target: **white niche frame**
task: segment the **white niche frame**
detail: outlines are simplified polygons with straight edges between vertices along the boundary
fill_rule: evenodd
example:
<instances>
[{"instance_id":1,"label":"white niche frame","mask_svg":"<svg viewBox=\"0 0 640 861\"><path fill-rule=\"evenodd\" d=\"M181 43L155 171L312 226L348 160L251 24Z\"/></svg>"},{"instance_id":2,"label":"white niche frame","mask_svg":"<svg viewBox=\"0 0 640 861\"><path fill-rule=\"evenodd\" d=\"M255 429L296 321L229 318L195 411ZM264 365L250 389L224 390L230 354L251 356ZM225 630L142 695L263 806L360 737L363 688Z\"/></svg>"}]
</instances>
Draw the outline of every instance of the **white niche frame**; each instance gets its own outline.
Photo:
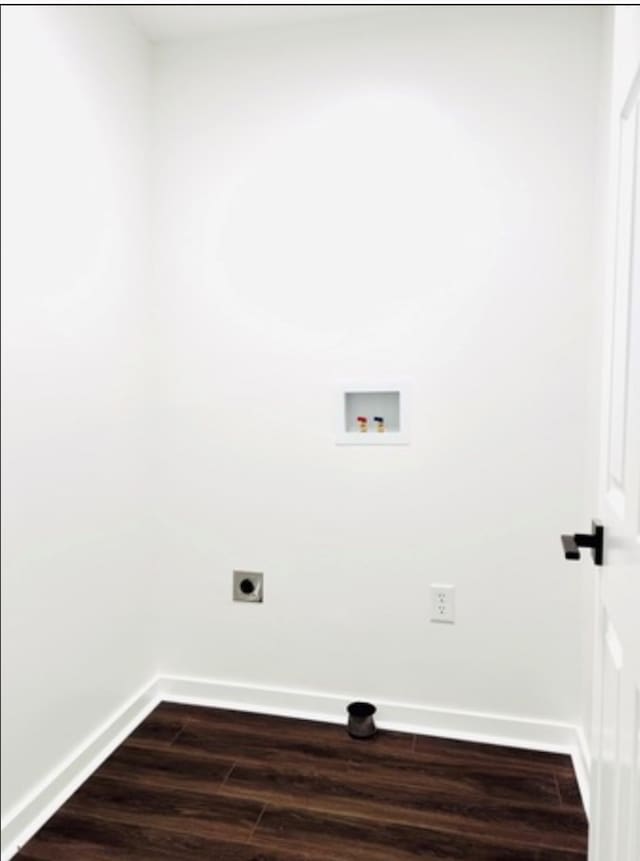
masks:
<instances>
[{"instance_id":1,"label":"white niche frame","mask_svg":"<svg viewBox=\"0 0 640 861\"><path fill-rule=\"evenodd\" d=\"M350 380L340 382L336 394L336 445L410 445L409 424L410 407L409 398L410 384L408 380L387 379L374 381ZM388 427L381 433L374 429L373 416L367 413L370 423L368 432L363 433L356 429L347 427L348 401L350 396L357 399L351 403L358 403L358 395L362 403L375 403L376 395L381 396L397 395L397 426Z\"/></svg>"}]
</instances>

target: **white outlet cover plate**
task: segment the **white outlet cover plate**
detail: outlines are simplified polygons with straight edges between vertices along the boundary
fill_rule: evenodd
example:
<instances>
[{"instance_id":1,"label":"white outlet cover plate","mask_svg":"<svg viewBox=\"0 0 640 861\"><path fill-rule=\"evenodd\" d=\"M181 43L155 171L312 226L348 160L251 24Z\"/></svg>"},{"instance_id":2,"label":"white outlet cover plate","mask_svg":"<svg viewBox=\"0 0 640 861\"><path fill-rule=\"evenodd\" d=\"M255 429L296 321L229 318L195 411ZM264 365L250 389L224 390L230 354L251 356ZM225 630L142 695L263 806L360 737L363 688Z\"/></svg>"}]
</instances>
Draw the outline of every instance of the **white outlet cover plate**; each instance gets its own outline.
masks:
<instances>
[{"instance_id":1,"label":"white outlet cover plate","mask_svg":"<svg viewBox=\"0 0 640 861\"><path fill-rule=\"evenodd\" d=\"M448 584L431 584L431 621L439 623L447 623L451 624L455 622L455 586Z\"/></svg>"}]
</instances>

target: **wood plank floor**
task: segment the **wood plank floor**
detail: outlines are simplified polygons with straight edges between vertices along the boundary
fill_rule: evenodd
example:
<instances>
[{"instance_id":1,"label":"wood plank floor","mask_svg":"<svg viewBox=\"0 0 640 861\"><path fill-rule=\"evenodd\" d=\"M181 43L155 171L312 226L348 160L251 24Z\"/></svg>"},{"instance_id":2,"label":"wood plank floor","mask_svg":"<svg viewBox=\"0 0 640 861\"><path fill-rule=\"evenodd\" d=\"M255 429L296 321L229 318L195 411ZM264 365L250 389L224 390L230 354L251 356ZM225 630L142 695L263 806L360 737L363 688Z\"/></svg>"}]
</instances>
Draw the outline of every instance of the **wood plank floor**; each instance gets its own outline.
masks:
<instances>
[{"instance_id":1,"label":"wood plank floor","mask_svg":"<svg viewBox=\"0 0 640 861\"><path fill-rule=\"evenodd\" d=\"M486 861L574 861L586 860L587 826L570 759L566 756L382 731L371 741L351 740L343 727L260 715L162 703L25 846L17 857L23 861L146 861L211 859L225 861L404 861L417 858Z\"/></svg>"}]
</instances>

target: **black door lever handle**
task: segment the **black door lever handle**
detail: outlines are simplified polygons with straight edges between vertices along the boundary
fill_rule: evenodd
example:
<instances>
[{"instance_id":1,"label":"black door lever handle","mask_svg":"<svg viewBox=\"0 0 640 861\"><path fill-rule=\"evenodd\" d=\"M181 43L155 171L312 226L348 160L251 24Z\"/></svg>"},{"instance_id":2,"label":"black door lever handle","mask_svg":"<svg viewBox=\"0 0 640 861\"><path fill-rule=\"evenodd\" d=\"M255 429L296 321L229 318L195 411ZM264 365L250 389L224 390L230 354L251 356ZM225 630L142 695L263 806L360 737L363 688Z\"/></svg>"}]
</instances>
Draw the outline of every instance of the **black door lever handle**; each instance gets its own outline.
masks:
<instances>
[{"instance_id":1,"label":"black door lever handle","mask_svg":"<svg viewBox=\"0 0 640 861\"><path fill-rule=\"evenodd\" d=\"M571 560L580 560L580 551L573 535L562 535L561 537L565 558Z\"/></svg>"},{"instance_id":2,"label":"black door lever handle","mask_svg":"<svg viewBox=\"0 0 640 861\"><path fill-rule=\"evenodd\" d=\"M598 521L592 520L592 534L585 534L563 535L561 537L565 558L571 560L580 560L580 547L591 548L592 557L595 565L601 566L603 562L604 526Z\"/></svg>"}]
</instances>

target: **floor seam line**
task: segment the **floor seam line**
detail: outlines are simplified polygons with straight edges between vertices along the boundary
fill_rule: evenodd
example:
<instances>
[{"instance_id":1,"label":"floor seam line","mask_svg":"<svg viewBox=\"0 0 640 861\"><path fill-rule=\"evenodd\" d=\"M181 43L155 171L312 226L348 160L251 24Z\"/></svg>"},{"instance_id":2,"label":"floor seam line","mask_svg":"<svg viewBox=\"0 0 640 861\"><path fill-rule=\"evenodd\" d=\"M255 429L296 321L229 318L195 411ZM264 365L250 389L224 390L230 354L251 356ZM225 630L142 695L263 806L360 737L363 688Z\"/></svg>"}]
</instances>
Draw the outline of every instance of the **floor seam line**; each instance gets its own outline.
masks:
<instances>
[{"instance_id":1,"label":"floor seam line","mask_svg":"<svg viewBox=\"0 0 640 861\"><path fill-rule=\"evenodd\" d=\"M237 765L237 761L235 761L226 773L223 779L218 788L220 791L226 785L229 778Z\"/></svg>"},{"instance_id":2,"label":"floor seam line","mask_svg":"<svg viewBox=\"0 0 640 861\"><path fill-rule=\"evenodd\" d=\"M186 727L188 720L187 720L180 728L176 733L171 739L168 744L167 747L171 747L176 741L182 733Z\"/></svg>"},{"instance_id":3,"label":"floor seam line","mask_svg":"<svg viewBox=\"0 0 640 861\"><path fill-rule=\"evenodd\" d=\"M247 841L250 844L258 827L268 806L269 802L265 802L263 806L253 827Z\"/></svg>"},{"instance_id":4,"label":"floor seam line","mask_svg":"<svg viewBox=\"0 0 640 861\"><path fill-rule=\"evenodd\" d=\"M563 806L563 800L557 773L556 773L554 769L553 774L554 782L560 806Z\"/></svg>"}]
</instances>

